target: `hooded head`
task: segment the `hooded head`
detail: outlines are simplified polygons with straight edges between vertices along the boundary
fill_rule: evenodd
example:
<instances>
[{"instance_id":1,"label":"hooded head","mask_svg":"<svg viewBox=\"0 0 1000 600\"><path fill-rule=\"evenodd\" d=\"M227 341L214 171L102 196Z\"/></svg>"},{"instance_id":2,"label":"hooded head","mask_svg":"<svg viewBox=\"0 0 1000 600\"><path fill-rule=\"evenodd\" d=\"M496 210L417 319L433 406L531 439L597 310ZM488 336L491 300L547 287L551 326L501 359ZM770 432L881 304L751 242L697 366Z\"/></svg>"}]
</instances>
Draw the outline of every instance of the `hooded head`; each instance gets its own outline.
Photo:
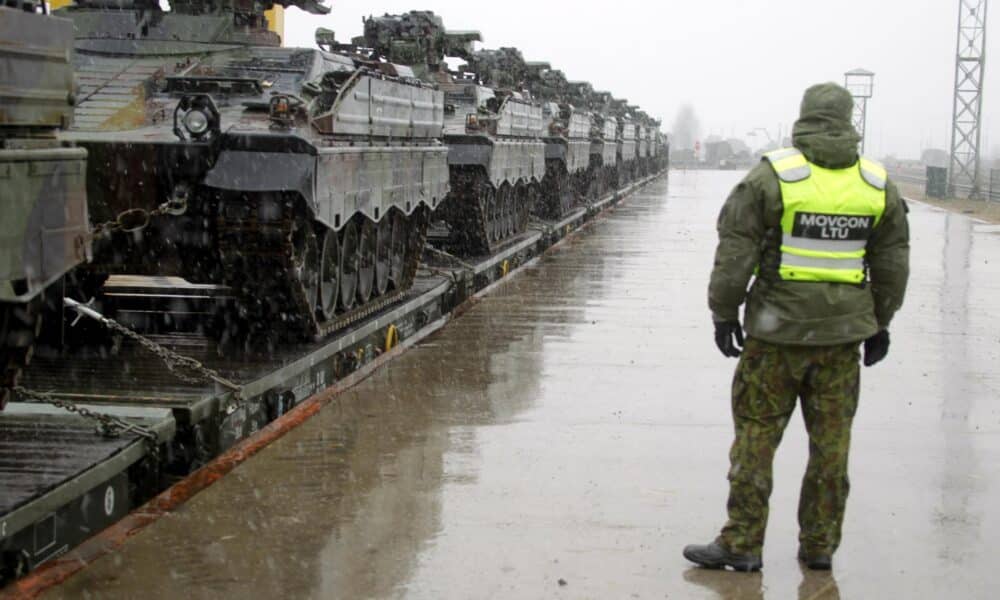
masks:
<instances>
[{"instance_id":1,"label":"hooded head","mask_svg":"<svg viewBox=\"0 0 1000 600\"><path fill-rule=\"evenodd\" d=\"M800 107L800 116L793 129L793 145L805 154L808 160L822 167L835 169L849 167L857 161L860 137L852 125L853 99L846 89L834 83L825 83L812 86L806 90Z\"/></svg>"}]
</instances>

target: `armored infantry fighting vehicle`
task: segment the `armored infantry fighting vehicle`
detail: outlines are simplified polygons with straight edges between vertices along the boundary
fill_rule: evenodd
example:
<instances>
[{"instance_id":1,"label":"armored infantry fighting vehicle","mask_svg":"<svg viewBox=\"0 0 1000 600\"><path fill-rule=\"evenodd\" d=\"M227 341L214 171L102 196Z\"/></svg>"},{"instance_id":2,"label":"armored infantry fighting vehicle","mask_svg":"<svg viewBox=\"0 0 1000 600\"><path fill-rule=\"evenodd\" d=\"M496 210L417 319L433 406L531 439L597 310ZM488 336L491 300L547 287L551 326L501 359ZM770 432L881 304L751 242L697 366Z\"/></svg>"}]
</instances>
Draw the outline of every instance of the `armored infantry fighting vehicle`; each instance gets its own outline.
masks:
<instances>
[{"instance_id":1,"label":"armored infantry fighting vehicle","mask_svg":"<svg viewBox=\"0 0 1000 600\"><path fill-rule=\"evenodd\" d=\"M556 219L566 214L590 189L590 139L592 118L583 105L574 103L573 92L569 82L561 71L553 69L548 63L528 63L530 76L528 82L528 87L534 97L543 103L543 126L545 146L546 174L543 180L542 203L536 212L545 218Z\"/></svg>"},{"instance_id":2,"label":"armored infantry fighting vehicle","mask_svg":"<svg viewBox=\"0 0 1000 600\"><path fill-rule=\"evenodd\" d=\"M630 111L633 116L636 128L637 144L637 161L635 171L637 176L645 176L647 173L647 165L650 154L649 124L647 115L636 106L629 106Z\"/></svg>"},{"instance_id":3,"label":"armored infantry fighting vehicle","mask_svg":"<svg viewBox=\"0 0 1000 600\"><path fill-rule=\"evenodd\" d=\"M92 213L109 240L95 247L94 269L107 273L178 275L192 282L228 285L239 309L236 330L243 340L322 335L403 296L414 276L430 215L448 194L447 150L441 143L444 120L444 95L418 79L410 68L338 51L331 36L318 31L317 40L325 49L284 48L268 26L265 11L278 4L322 15L330 10L315 0L174 0L166 12L153 0L80 0L58 13L72 19L76 30L76 63L81 83L74 128L67 137L90 150L88 189Z\"/></svg>"},{"instance_id":4,"label":"armored infantry fighting vehicle","mask_svg":"<svg viewBox=\"0 0 1000 600\"><path fill-rule=\"evenodd\" d=\"M622 187L636 178L636 171L639 145L638 140L637 128L633 120L627 101L623 99L611 99L609 103L609 110L616 120L617 124L618 155L616 168L618 179L617 183L618 187Z\"/></svg>"},{"instance_id":5,"label":"armored infantry fighting vehicle","mask_svg":"<svg viewBox=\"0 0 1000 600\"><path fill-rule=\"evenodd\" d=\"M646 172L652 174L661 171L658 165L659 155L659 134L660 122L647 115L648 124L647 125L647 135L649 142L649 155L647 163Z\"/></svg>"},{"instance_id":6,"label":"armored infantry fighting vehicle","mask_svg":"<svg viewBox=\"0 0 1000 600\"><path fill-rule=\"evenodd\" d=\"M657 139L656 163L658 171L663 171L669 169L669 162L670 150L669 137L660 130L661 123L657 122L656 140Z\"/></svg>"},{"instance_id":7,"label":"armored infantry fighting vehicle","mask_svg":"<svg viewBox=\"0 0 1000 600\"><path fill-rule=\"evenodd\" d=\"M545 172L545 146L542 140L542 108L520 92L516 78L501 61L486 60L484 55L474 56L472 42L481 40L477 32L447 32L440 17L429 11L413 11L405 14L369 18L364 20L364 35L353 39L354 46L371 49L372 55L411 66L425 81L436 84L446 95L444 139L448 149L451 190L448 201L439 213L448 225L450 248L464 254L490 253L505 240L525 229ZM446 57L465 59L468 68L453 72L448 70Z\"/></svg>"},{"instance_id":8,"label":"armored infantry fighting vehicle","mask_svg":"<svg viewBox=\"0 0 1000 600\"><path fill-rule=\"evenodd\" d=\"M587 196L594 201L617 187L617 159L618 155L617 132L617 121L606 111L612 97L610 93L595 91L588 82L573 82L571 86L577 103L588 107L591 118L589 137L590 137L590 158L587 178L590 188Z\"/></svg>"},{"instance_id":9,"label":"armored infantry fighting vehicle","mask_svg":"<svg viewBox=\"0 0 1000 600\"><path fill-rule=\"evenodd\" d=\"M70 60L73 35L72 22L44 15L44 2L31 0L0 1L0 73L5 74L0 86L0 184L3 200L3 218L0 224L0 365L0 411L7 402L21 375L21 370L30 361L44 311L59 315L62 277L88 258L90 245L85 180L86 150L63 144L56 138L56 131L72 122L74 83ZM45 293L57 287L55 307L49 306Z\"/></svg>"},{"instance_id":10,"label":"armored infantry fighting vehicle","mask_svg":"<svg viewBox=\"0 0 1000 600\"><path fill-rule=\"evenodd\" d=\"M640 150L640 157L639 172L643 175L648 175L656 173L662 170L658 163L661 150L662 140L660 136L660 122L641 110L636 111L637 124L641 131L641 139L644 147Z\"/></svg>"}]
</instances>

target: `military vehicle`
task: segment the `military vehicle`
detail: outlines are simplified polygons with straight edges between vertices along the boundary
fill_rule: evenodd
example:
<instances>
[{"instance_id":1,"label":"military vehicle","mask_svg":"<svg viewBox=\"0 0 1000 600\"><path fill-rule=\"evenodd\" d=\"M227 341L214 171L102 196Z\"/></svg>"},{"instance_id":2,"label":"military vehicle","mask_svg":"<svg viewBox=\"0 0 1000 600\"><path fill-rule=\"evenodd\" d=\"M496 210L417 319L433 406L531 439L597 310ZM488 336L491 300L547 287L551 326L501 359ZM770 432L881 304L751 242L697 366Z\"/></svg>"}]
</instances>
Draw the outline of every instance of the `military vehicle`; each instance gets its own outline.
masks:
<instances>
[{"instance_id":1,"label":"military vehicle","mask_svg":"<svg viewBox=\"0 0 1000 600\"><path fill-rule=\"evenodd\" d=\"M658 129L661 124L658 122L658 126L656 134L657 144L657 160L656 162L658 171L666 171L669 167L669 162L670 150L669 137Z\"/></svg>"},{"instance_id":2,"label":"military vehicle","mask_svg":"<svg viewBox=\"0 0 1000 600\"><path fill-rule=\"evenodd\" d=\"M639 146L637 128L634 122L627 100L611 98L609 102L609 112L613 115L617 125L618 154L616 163L617 187L622 187L635 179L637 175L637 163Z\"/></svg>"},{"instance_id":3,"label":"military vehicle","mask_svg":"<svg viewBox=\"0 0 1000 600\"><path fill-rule=\"evenodd\" d=\"M648 115L641 111L638 106L632 105L629 109L635 121L637 140L637 154L636 175L641 177L648 174L648 165L651 154L651 143L650 138L651 134Z\"/></svg>"},{"instance_id":4,"label":"military vehicle","mask_svg":"<svg viewBox=\"0 0 1000 600\"><path fill-rule=\"evenodd\" d=\"M280 37L268 29L266 11L279 4L322 15L330 10L315 0L174 0L166 12L153 0L79 0L57 13L72 19L76 30L76 64L82 86L70 139L90 150L88 189L95 221L102 224L105 241L96 247L93 269L104 273L181 276L191 282L228 285L238 308L234 329L243 341L321 336L402 297L413 280L430 215L448 195L447 149L441 143L444 121L444 95L418 79L411 69L338 51L331 32L317 31L318 49L280 47Z\"/></svg>"},{"instance_id":5,"label":"military vehicle","mask_svg":"<svg viewBox=\"0 0 1000 600\"><path fill-rule=\"evenodd\" d=\"M662 140L660 138L660 129L661 123L657 120L648 116L648 123L649 155L647 167L648 174L654 174L661 171L660 163L660 157Z\"/></svg>"},{"instance_id":6,"label":"military vehicle","mask_svg":"<svg viewBox=\"0 0 1000 600\"><path fill-rule=\"evenodd\" d=\"M563 73L542 62L528 63L529 73L528 87L534 97L542 101L546 167L546 174L543 182L542 203L536 212L544 218L557 219L569 212L581 198L586 197L591 187L590 161L592 116L574 95L574 90Z\"/></svg>"},{"instance_id":7,"label":"military vehicle","mask_svg":"<svg viewBox=\"0 0 1000 600\"><path fill-rule=\"evenodd\" d=\"M0 391L0 410L6 405L32 355L43 315L58 314L62 289L59 285L66 273L89 257L89 232L85 180L86 150L65 145L56 138L56 131L72 122L74 83L70 60L74 27L70 21L46 16L43 2L34 0L0 1L0 73L5 74L0 93L0 184L3 188L3 231L0 240L0 366L3 370ZM46 291L57 287L55 303L46 302Z\"/></svg>"},{"instance_id":8,"label":"military vehicle","mask_svg":"<svg viewBox=\"0 0 1000 600\"><path fill-rule=\"evenodd\" d=\"M542 109L520 90L520 73L511 69L505 52L491 54L473 53L472 42L482 40L477 32L447 32L440 17L429 11L413 11L400 15L388 15L364 19L364 34L353 39L354 47L370 49L371 56L410 66L423 80L437 85L446 95L444 140L447 145L451 190L448 201L439 213L449 232L446 244L451 250L467 255L493 252L502 242L526 229L532 206L538 198L545 173L545 146L542 140ZM446 61L448 57L466 60L466 68L450 72Z\"/></svg>"},{"instance_id":9,"label":"military vehicle","mask_svg":"<svg viewBox=\"0 0 1000 600\"><path fill-rule=\"evenodd\" d=\"M587 82L571 82L570 87L574 104L588 108L590 119L589 138L590 142L588 171L586 177L588 187L584 195L591 200L599 199L617 187L616 165L618 152L617 135L617 122L606 110L611 98L611 93L597 91Z\"/></svg>"}]
</instances>

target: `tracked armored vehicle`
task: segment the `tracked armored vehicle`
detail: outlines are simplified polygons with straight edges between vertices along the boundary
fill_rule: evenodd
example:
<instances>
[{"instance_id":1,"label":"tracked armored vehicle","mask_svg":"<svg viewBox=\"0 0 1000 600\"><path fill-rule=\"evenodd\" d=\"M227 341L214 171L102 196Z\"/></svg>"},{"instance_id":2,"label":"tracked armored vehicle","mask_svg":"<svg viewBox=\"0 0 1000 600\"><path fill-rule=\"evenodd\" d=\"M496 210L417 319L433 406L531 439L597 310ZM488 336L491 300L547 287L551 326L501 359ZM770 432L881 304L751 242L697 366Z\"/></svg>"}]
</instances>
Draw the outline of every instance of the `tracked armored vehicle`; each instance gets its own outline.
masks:
<instances>
[{"instance_id":1,"label":"tracked armored vehicle","mask_svg":"<svg viewBox=\"0 0 1000 600\"><path fill-rule=\"evenodd\" d=\"M72 22L43 15L44 3L28 0L0 3L0 71L5 75L0 93L0 186L3 190L3 219L0 225L0 352L0 411L6 404L31 358L43 315L60 317L61 281L69 271L87 259L90 247L85 180L86 150L60 143L55 132L71 123L74 88L70 59L72 44ZM46 302L47 292L54 291L54 301Z\"/></svg>"},{"instance_id":2,"label":"tracked armored vehicle","mask_svg":"<svg viewBox=\"0 0 1000 600\"><path fill-rule=\"evenodd\" d=\"M651 133L649 129L648 117L636 106L629 106L630 112L634 116L637 142L637 150L636 154L637 158L635 173L639 178L648 174L648 164L651 152L650 143L650 137Z\"/></svg>"},{"instance_id":3,"label":"tracked armored vehicle","mask_svg":"<svg viewBox=\"0 0 1000 600\"><path fill-rule=\"evenodd\" d=\"M617 133L617 121L606 111L612 95L607 92L597 92L588 82L570 82L574 104L587 107L590 115L589 141L589 161L587 179L589 187L585 196L591 200L599 199L617 186L617 158L618 154Z\"/></svg>"},{"instance_id":4,"label":"tracked armored vehicle","mask_svg":"<svg viewBox=\"0 0 1000 600\"><path fill-rule=\"evenodd\" d=\"M637 128L626 100L612 98L609 103L609 111L617 123L618 156L616 162L617 186L621 188L637 178L637 173L639 146Z\"/></svg>"},{"instance_id":5,"label":"tracked armored vehicle","mask_svg":"<svg viewBox=\"0 0 1000 600\"><path fill-rule=\"evenodd\" d=\"M283 48L277 35L268 30L265 11L280 3L320 15L329 10L313 0L204 2L200 0L174 1L169 12L150 0L123 0L112 7L100 0L81 0L59 13L72 19L76 29L77 68L82 86L73 131L67 136L90 151L88 189L96 222L101 224L106 242L96 247L93 269L106 273L180 276L192 282L227 285L239 311L225 329L245 342L324 335L402 297L414 277L430 214L444 200L448 190L447 150L441 143L444 121L444 96L403 67L336 51L328 34L317 35L325 49Z\"/></svg>"},{"instance_id":6,"label":"tracked armored vehicle","mask_svg":"<svg viewBox=\"0 0 1000 600\"><path fill-rule=\"evenodd\" d=\"M526 229L532 207L540 195L545 171L545 146L542 140L542 108L521 92L513 76L500 59L493 61L478 53L478 60L470 46L481 38L476 32L447 32L440 17L429 11L414 11L404 14L369 18L364 20L364 35L354 38L353 44L389 61L409 65L426 81L437 85L446 95L444 138L448 151L451 190L448 201L439 213L448 231L446 245L453 251L466 255L492 253L505 241ZM446 56L467 60L467 67L455 72L447 70Z\"/></svg>"},{"instance_id":7,"label":"tracked armored vehicle","mask_svg":"<svg viewBox=\"0 0 1000 600\"><path fill-rule=\"evenodd\" d=\"M591 192L591 175L589 171L591 144L590 140L592 116L574 96L569 82L561 71L553 69L548 63L534 62L528 64L530 76L528 82L528 87L534 97L542 101L546 167L546 173L542 190L542 205L536 208L539 215L551 219L561 218Z\"/></svg>"}]
</instances>

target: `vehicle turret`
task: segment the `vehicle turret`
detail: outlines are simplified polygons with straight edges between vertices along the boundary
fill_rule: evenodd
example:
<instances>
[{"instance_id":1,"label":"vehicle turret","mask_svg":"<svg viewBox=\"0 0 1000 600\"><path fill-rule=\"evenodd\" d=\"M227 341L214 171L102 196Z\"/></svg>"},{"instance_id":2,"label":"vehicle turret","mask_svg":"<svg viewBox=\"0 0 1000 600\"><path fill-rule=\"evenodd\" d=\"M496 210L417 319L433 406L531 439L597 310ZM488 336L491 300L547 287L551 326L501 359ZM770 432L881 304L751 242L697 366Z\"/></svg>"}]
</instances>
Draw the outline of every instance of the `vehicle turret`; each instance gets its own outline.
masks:
<instances>
[{"instance_id":1,"label":"vehicle turret","mask_svg":"<svg viewBox=\"0 0 1000 600\"><path fill-rule=\"evenodd\" d=\"M432 79L431 73L446 71L445 58L454 57L469 60L473 56L474 42L482 42L481 33L474 31L450 31L445 28L442 19L431 11L411 11L400 15L385 14L379 17L368 17L363 20L363 35L352 38L352 44L358 47L371 49L375 56L394 63L410 66L421 78Z\"/></svg>"}]
</instances>

